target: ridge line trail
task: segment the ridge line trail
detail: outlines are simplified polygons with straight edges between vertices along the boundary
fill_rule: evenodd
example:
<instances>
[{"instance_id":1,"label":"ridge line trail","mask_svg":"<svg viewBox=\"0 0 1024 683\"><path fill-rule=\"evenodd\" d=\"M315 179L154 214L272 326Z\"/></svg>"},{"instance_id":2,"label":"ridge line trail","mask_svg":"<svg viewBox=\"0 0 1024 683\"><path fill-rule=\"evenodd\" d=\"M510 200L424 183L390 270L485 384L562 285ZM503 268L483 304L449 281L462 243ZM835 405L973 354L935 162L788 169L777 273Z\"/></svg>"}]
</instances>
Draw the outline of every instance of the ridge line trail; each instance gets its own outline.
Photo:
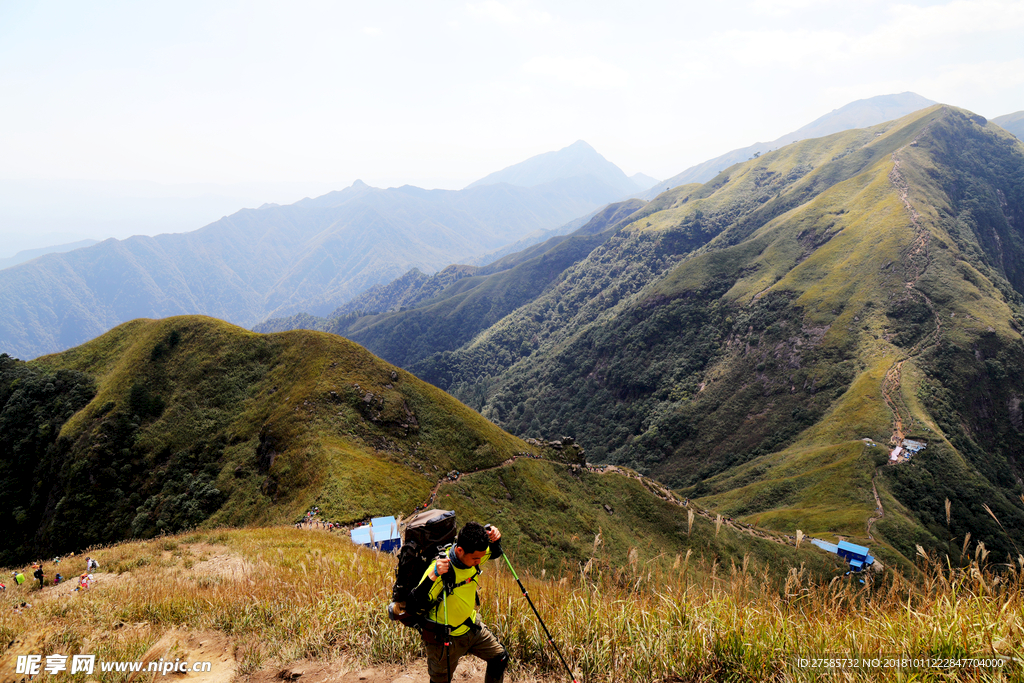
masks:
<instances>
[{"instance_id":1,"label":"ridge line trail","mask_svg":"<svg viewBox=\"0 0 1024 683\"><path fill-rule=\"evenodd\" d=\"M917 294L923 299L935 321L935 329L898 357L887 370L881 386L882 398L893 414L893 431L890 441L893 446L901 445L905 437L904 428L904 416L901 412L902 372L904 363L920 355L926 346L936 345L941 342L942 330L941 319L929 297L916 286L931 261L929 252L930 232L920 224L920 215L910 201L910 186L902 172L900 154L908 146L915 145L931 126L929 122L912 142L894 151L891 156L893 166L888 175L888 179L897 192L897 196L907 211L916 236L904 258L910 267L910 279L904 285L908 297ZM865 529L870 540L874 540L871 530L874 523L884 518L884 511L875 480L880 468L876 468L872 476L872 487L876 505L876 514L868 519ZM913 418L907 415L906 426L913 425Z\"/></svg>"},{"instance_id":2,"label":"ridge line trail","mask_svg":"<svg viewBox=\"0 0 1024 683\"><path fill-rule=\"evenodd\" d=\"M639 481L644 488L660 499L681 508L692 509L697 514L712 522L716 521L716 513L698 507L690 502L683 502L666 486L643 475L611 465L605 465L599 470L526 455L517 454L497 465L469 472L460 472L454 480L443 478L436 484L424 508L425 509L434 502L441 486L447 482L458 483L464 475L481 473L503 468L522 458L539 459L558 464L564 464L571 468L587 469L597 475L615 473ZM735 521L723 514L722 524L740 532L782 545L795 545L795 541L788 537L782 538L774 536L761 528Z\"/></svg>"},{"instance_id":3,"label":"ridge line trail","mask_svg":"<svg viewBox=\"0 0 1024 683\"><path fill-rule=\"evenodd\" d=\"M916 145L919 139L932 125L928 124L910 143L892 152L893 166L888 175L888 179L895 189L910 218L915 234L915 238L904 258L904 262L909 264L910 279L904 284L908 296L918 295L922 298L935 319L935 329L895 360L886 372L881 388L883 399L893 414L893 431L891 442L893 446L899 445L905 437L904 426L913 423L912 417L905 420L900 408L902 402L900 396L903 363L920 355L925 348L940 343L942 331L941 320L931 299L917 287L917 283L930 264L929 245L931 235L928 229L921 226L919 214L909 199L910 187L902 172L900 154L908 146Z\"/></svg>"}]
</instances>

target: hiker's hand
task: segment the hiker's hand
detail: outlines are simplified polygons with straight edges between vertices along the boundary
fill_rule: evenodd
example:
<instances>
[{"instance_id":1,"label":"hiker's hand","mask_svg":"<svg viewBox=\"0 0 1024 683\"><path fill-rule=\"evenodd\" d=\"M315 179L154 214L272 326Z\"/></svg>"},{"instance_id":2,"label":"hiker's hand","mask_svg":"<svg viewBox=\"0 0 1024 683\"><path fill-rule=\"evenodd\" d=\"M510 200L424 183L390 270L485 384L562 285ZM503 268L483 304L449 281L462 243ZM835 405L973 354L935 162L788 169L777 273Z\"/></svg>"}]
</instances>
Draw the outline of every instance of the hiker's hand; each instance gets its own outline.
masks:
<instances>
[{"instance_id":1,"label":"hiker's hand","mask_svg":"<svg viewBox=\"0 0 1024 683\"><path fill-rule=\"evenodd\" d=\"M434 572L437 578L440 578L440 576L448 571L450 563L450 560L446 557L436 560Z\"/></svg>"},{"instance_id":2,"label":"hiker's hand","mask_svg":"<svg viewBox=\"0 0 1024 683\"><path fill-rule=\"evenodd\" d=\"M486 531L486 535L491 543L497 542L501 537L501 533L499 529L493 525L489 525L489 527Z\"/></svg>"}]
</instances>

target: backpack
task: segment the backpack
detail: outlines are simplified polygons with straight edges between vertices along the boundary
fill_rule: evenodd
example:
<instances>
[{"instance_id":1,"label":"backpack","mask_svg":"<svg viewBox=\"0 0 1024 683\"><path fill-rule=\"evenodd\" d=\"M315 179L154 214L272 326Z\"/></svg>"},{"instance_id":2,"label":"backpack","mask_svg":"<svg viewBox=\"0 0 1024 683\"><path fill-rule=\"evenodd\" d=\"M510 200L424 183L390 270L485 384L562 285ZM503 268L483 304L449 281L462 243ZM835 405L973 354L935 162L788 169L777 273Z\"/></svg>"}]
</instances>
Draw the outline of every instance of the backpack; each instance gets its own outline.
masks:
<instances>
[{"instance_id":1,"label":"backpack","mask_svg":"<svg viewBox=\"0 0 1024 683\"><path fill-rule=\"evenodd\" d=\"M456 536L456 519L454 511L430 509L413 515L406 522L404 543L399 553L395 582L392 591L392 600L387 609L388 617L412 628L422 628L424 616L429 608L430 604L413 604L411 600L413 591L417 587L430 564L446 546L454 543ZM454 576L455 572L445 572Z\"/></svg>"}]
</instances>

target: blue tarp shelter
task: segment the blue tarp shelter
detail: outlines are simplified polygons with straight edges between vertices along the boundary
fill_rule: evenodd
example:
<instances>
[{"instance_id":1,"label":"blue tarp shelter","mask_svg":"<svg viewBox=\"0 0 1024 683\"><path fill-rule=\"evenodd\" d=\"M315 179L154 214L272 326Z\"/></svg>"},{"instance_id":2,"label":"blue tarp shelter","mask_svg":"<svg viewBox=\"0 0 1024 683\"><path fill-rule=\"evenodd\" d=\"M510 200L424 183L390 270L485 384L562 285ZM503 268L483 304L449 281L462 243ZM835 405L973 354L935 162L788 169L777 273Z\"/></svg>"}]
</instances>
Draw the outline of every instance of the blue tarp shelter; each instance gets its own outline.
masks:
<instances>
[{"instance_id":1,"label":"blue tarp shelter","mask_svg":"<svg viewBox=\"0 0 1024 683\"><path fill-rule=\"evenodd\" d=\"M401 545L401 537L399 527L395 516L372 518L370 524L358 527L351 531L351 539L355 543L387 552L393 552L399 549Z\"/></svg>"},{"instance_id":2,"label":"blue tarp shelter","mask_svg":"<svg viewBox=\"0 0 1024 683\"><path fill-rule=\"evenodd\" d=\"M809 540L812 544L826 551L834 554L838 554L838 546L834 544L829 543L819 539L813 538Z\"/></svg>"},{"instance_id":3,"label":"blue tarp shelter","mask_svg":"<svg viewBox=\"0 0 1024 683\"><path fill-rule=\"evenodd\" d=\"M816 538L813 538L809 541L814 545L826 551L839 555L848 561L852 571L860 571L873 564L875 560L869 553L869 548L844 541L840 541L838 545L832 544Z\"/></svg>"}]
</instances>

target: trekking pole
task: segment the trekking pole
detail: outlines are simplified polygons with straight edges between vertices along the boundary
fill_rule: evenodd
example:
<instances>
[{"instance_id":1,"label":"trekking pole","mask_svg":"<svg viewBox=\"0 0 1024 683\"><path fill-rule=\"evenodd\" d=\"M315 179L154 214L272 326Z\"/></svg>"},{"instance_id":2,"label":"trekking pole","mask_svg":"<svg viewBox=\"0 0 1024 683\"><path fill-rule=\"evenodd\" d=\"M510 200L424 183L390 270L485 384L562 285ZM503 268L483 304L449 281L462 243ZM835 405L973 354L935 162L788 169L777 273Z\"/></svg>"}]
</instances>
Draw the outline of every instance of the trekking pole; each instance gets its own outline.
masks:
<instances>
[{"instance_id":1,"label":"trekking pole","mask_svg":"<svg viewBox=\"0 0 1024 683\"><path fill-rule=\"evenodd\" d=\"M544 631L547 637L548 641L554 649L564 667L565 667L573 683L578 683L570 668L563 657L532 601L526 589L513 568L508 558L507 553L502 554L507 565L523 594L526 598Z\"/></svg>"},{"instance_id":2,"label":"trekking pole","mask_svg":"<svg viewBox=\"0 0 1024 683\"><path fill-rule=\"evenodd\" d=\"M451 639L450 637L451 629L448 623L448 616L446 602L446 594L443 586L442 588L442 599L444 608L445 626L445 644L446 672L448 683L451 683L452 677L450 654Z\"/></svg>"}]
</instances>

